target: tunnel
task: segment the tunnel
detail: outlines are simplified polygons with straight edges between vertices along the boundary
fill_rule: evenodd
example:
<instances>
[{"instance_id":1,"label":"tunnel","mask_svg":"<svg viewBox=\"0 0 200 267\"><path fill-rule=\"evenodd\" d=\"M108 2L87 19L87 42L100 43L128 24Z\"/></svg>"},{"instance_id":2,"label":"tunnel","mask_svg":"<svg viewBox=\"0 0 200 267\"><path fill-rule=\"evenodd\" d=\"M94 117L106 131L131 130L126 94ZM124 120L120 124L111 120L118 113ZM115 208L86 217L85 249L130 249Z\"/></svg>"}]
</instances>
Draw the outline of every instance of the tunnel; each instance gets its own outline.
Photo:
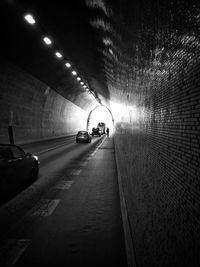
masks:
<instances>
[{"instance_id":1,"label":"tunnel","mask_svg":"<svg viewBox=\"0 0 200 267\"><path fill-rule=\"evenodd\" d=\"M39 142L63 138L67 136L75 136L79 130L90 131L99 121L92 123L92 119L98 108L103 108L107 112L113 141L122 205L126 211L126 225L125 236L130 266L145 267L200 266L200 86L200 0L157 0L153 1L135 0L90 0L62 1L2 0L0 4L1 37L0 64L0 144L7 144L11 142L11 128L13 141L18 146ZM10 212L4 211L2 216Z\"/></svg>"},{"instance_id":2,"label":"tunnel","mask_svg":"<svg viewBox=\"0 0 200 267\"><path fill-rule=\"evenodd\" d=\"M113 115L109 108L103 105L98 105L93 109L91 110L88 116L87 121L87 125L86 129L90 132L91 132L93 127L98 127L98 123L102 121L106 124L106 128L107 126L112 132L114 129L114 120ZM102 114L103 112L104 114L104 115ZM97 112L98 110L98 114Z\"/></svg>"}]
</instances>

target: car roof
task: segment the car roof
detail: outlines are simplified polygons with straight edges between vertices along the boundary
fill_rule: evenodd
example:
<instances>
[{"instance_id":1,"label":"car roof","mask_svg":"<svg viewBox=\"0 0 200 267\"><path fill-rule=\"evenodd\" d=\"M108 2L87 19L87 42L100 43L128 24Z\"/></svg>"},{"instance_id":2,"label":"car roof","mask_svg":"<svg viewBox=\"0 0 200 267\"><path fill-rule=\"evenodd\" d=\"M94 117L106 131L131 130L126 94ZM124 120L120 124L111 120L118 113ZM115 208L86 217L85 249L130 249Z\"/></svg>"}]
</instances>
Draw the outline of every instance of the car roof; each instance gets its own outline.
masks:
<instances>
[{"instance_id":1,"label":"car roof","mask_svg":"<svg viewBox=\"0 0 200 267\"><path fill-rule=\"evenodd\" d=\"M88 131L78 131L78 133L88 133Z\"/></svg>"},{"instance_id":2,"label":"car roof","mask_svg":"<svg viewBox=\"0 0 200 267\"><path fill-rule=\"evenodd\" d=\"M14 144L0 144L0 147L13 147L17 145Z\"/></svg>"}]
</instances>

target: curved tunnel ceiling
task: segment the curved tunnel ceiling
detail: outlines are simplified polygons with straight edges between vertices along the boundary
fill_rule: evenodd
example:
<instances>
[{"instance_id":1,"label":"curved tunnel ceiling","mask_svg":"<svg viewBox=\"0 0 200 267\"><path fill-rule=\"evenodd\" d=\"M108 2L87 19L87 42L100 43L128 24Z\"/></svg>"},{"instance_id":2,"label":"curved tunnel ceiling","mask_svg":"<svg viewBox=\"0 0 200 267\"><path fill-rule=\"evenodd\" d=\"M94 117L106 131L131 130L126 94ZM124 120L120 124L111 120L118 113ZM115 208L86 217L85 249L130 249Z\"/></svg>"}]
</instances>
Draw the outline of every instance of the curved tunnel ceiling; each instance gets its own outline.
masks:
<instances>
[{"instance_id":1,"label":"curved tunnel ceiling","mask_svg":"<svg viewBox=\"0 0 200 267\"><path fill-rule=\"evenodd\" d=\"M171 67L176 59L180 48L186 54L190 54L190 43L199 47L199 42L197 42L199 22L199 1L195 0L190 1L184 0L177 1L159 0L155 1L135 0L87 0L65 1L3 0L1 4L1 11L0 22L4 30L1 34L1 56L8 58L24 69L44 82L70 101L89 111L100 103L109 107L109 100L124 103L133 103L138 94L146 94L149 84L155 77L169 75ZM64 65L65 60L70 62L91 91L86 92ZM36 25L32 27L25 22L23 16L27 12L32 14L36 20ZM42 41L43 34L51 37L54 45L47 47ZM53 54L57 49L64 55L64 59L57 59Z\"/></svg>"}]
</instances>

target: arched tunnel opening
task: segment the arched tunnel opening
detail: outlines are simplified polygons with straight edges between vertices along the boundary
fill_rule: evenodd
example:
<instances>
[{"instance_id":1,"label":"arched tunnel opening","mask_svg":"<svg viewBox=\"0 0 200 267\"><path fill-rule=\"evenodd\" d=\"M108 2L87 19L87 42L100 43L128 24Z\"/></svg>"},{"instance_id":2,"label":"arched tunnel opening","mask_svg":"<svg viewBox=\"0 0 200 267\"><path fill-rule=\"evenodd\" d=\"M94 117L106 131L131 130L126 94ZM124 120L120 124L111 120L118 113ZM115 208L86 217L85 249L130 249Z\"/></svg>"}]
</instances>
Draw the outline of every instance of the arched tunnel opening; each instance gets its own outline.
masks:
<instances>
[{"instance_id":1,"label":"arched tunnel opening","mask_svg":"<svg viewBox=\"0 0 200 267\"><path fill-rule=\"evenodd\" d=\"M7 193L6 174L13 181L19 181L27 168L22 166L22 158L39 164L39 175L24 191L0 207L0 260L9 265L26 266L35 266L38 254L43 265L65 266L68 257L72 266L81 266L80 259L86 259L85 266L95 266L99 259L100 266L107 266L107 259L105 255L112 254L112 259L109 266L117 266L118 262L124 267L121 255L129 260L129 266L145 267L200 266L200 221L200 136L200 0L158 0L154 1L136 0L93 0L59 1L5 0L0 0L1 43L0 61L0 198ZM39 216L41 220L34 220L41 228L35 230L37 242L32 234L35 231L21 231L9 231L19 220L27 226L26 215L33 211L34 216ZM90 139L91 129L97 126L98 122L104 122L113 134L109 137L105 135ZM82 131L83 142L78 144L75 141L78 131ZM29 244L34 244L37 254L29 258L31 251ZM29 173L37 173L37 168L33 165ZM16 165L11 174L11 164ZM63 257L63 263L58 259L58 255ZM12 137L15 144L12 151ZM44 228L54 224L54 228ZM80 258L74 256L80 252ZM45 216L45 223L40 216Z\"/></svg>"},{"instance_id":2,"label":"arched tunnel opening","mask_svg":"<svg viewBox=\"0 0 200 267\"><path fill-rule=\"evenodd\" d=\"M92 110L90 112L87 119L87 127L86 127L89 132L92 132L92 128L97 127L99 122L101 122L105 123L106 128L110 128L109 129L111 133L114 132L114 119L113 115L108 107L107 107L103 105L98 105Z\"/></svg>"}]
</instances>

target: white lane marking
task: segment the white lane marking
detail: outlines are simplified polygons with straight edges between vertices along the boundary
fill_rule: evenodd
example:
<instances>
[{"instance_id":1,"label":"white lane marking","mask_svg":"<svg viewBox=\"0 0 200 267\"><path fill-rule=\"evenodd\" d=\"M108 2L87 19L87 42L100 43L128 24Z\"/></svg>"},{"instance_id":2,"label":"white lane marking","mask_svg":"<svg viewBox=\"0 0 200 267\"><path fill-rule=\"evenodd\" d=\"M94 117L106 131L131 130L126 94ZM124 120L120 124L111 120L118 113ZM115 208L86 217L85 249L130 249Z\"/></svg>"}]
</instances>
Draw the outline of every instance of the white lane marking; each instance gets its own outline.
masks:
<instances>
[{"instance_id":1,"label":"white lane marking","mask_svg":"<svg viewBox=\"0 0 200 267\"><path fill-rule=\"evenodd\" d=\"M31 216L50 216L53 212L59 203L61 201L59 200L43 199L39 201L33 209L30 215Z\"/></svg>"},{"instance_id":2,"label":"white lane marking","mask_svg":"<svg viewBox=\"0 0 200 267\"><path fill-rule=\"evenodd\" d=\"M96 153L98 149L95 149L91 155L92 156L94 156Z\"/></svg>"},{"instance_id":3,"label":"white lane marking","mask_svg":"<svg viewBox=\"0 0 200 267\"><path fill-rule=\"evenodd\" d=\"M79 164L79 165L83 167L87 165L89 163L86 161Z\"/></svg>"},{"instance_id":4,"label":"white lane marking","mask_svg":"<svg viewBox=\"0 0 200 267\"><path fill-rule=\"evenodd\" d=\"M95 149L90 155L90 156L94 156L98 150L101 145L102 145L103 141L95 148Z\"/></svg>"},{"instance_id":5,"label":"white lane marking","mask_svg":"<svg viewBox=\"0 0 200 267\"><path fill-rule=\"evenodd\" d=\"M78 170L73 170L71 173L71 175L76 176L80 174L82 170L82 169Z\"/></svg>"},{"instance_id":6,"label":"white lane marking","mask_svg":"<svg viewBox=\"0 0 200 267\"><path fill-rule=\"evenodd\" d=\"M104 140L97 146L96 150L98 150L100 146L101 146L104 141Z\"/></svg>"},{"instance_id":7,"label":"white lane marking","mask_svg":"<svg viewBox=\"0 0 200 267\"><path fill-rule=\"evenodd\" d=\"M70 181L63 180L59 182L55 187L57 189L69 189L72 185L74 182L75 181L69 180Z\"/></svg>"},{"instance_id":8,"label":"white lane marking","mask_svg":"<svg viewBox=\"0 0 200 267\"><path fill-rule=\"evenodd\" d=\"M58 145L54 147L40 151L35 153L37 155L50 151L55 149L59 147L63 147L64 145L63 143L62 145ZM68 146L70 145L74 145L72 144L68 144Z\"/></svg>"},{"instance_id":9,"label":"white lane marking","mask_svg":"<svg viewBox=\"0 0 200 267\"><path fill-rule=\"evenodd\" d=\"M51 150L53 150L59 147L61 147L61 145L58 145L58 146L51 148L40 151L35 153L37 155L47 152ZM63 145L62 144L62 146L63 146Z\"/></svg>"},{"instance_id":10,"label":"white lane marking","mask_svg":"<svg viewBox=\"0 0 200 267\"><path fill-rule=\"evenodd\" d=\"M7 239L9 240L5 240L3 244L0 248L0 262L4 264L6 264L6 266L13 266L19 259L23 253L29 245L30 244L30 240L23 239L19 239L15 240L16 239Z\"/></svg>"}]
</instances>

